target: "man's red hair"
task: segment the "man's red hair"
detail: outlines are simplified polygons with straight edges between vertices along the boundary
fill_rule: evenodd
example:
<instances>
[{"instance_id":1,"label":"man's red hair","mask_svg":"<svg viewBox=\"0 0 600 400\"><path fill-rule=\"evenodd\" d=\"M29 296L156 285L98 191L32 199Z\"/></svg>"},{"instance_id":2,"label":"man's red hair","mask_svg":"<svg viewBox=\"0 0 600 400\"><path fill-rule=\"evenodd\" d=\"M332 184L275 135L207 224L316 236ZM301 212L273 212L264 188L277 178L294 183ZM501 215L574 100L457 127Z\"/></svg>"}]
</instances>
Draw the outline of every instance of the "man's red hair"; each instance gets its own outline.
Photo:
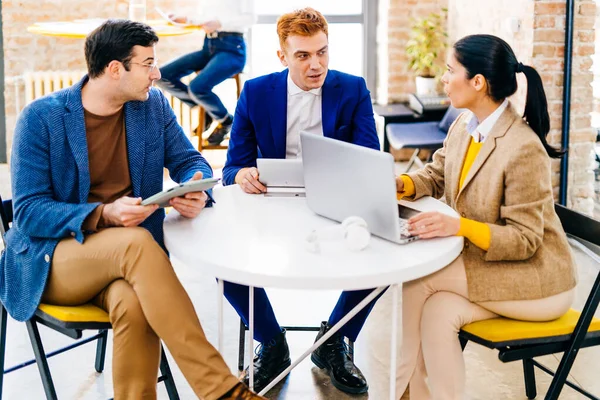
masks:
<instances>
[{"instance_id":1,"label":"man's red hair","mask_svg":"<svg viewBox=\"0 0 600 400\"><path fill-rule=\"evenodd\" d=\"M319 12L309 7L301 9L292 12L284 14L278 18L277 25L277 31L280 43L282 49L284 49L285 43L288 37L294 35L310 37L320 32L324 32L327 37L328 35L328 23L324 16Z\"/></svg>"}]
</instances>

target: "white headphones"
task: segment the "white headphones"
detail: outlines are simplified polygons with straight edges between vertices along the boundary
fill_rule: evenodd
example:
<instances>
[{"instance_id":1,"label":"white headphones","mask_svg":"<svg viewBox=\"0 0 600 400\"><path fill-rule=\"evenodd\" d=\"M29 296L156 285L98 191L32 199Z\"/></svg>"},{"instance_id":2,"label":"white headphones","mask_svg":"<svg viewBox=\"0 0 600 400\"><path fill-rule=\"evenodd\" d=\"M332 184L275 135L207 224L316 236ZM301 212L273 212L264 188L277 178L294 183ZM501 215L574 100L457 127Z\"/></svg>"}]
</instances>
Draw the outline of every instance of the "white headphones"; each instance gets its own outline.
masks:
<instances>
[{"instance_id":1,"label":"white headphones","mask_svg":"<svg viewBox=\"0 0 600 400\"><path fill-rule=\"evenodd\" d=\"M353 251L360 251L367 247L369 243L371 235L365 220L357 216L350 216L343 221L340 225L314 230L306 237L306 246L307 250L316 253L320 252L320 241L327 240L343 240L347 248Z\"/></svg>"}]
</instances>

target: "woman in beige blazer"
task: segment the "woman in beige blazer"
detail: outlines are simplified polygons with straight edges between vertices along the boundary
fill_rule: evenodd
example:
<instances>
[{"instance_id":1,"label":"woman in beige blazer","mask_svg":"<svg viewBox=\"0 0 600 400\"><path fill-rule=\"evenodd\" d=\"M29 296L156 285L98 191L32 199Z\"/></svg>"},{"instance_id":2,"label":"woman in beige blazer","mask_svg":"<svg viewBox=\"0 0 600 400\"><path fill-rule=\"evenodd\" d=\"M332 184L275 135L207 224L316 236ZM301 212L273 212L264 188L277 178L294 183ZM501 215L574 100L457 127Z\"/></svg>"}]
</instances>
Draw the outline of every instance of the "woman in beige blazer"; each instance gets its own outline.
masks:
<instances>
[{"instance_id":1,"label":"woman in beige blazer","mask_svg":"<svg viewBox=\"0 0 600 400\"><path fill-rule=\"evenodd\" d=\"M409 221L411 232L424 238L460 235L465 237L463 252L453 263L436 273L403 285L403 332L402 357L397 376L397 393L404 393L409 387L412 400L443 399L463 399L465 382L464 362L457 334L462 325L499 316L531 321L553 320L564 314L572 303L576 277L574 261L559 219L555 213L551 177L550 157L559 157L564 153L549 146L545 138L550 128L546 97L539 74L531 67L519 63L509 45L499 38L489 35L474 35L463 38L453 46L442 81L454 107L469 109L453 123L443 146L423 169L397 178L398 192L409 200L425 196L442 197L461 217L454 217L435 212L422 213ZM524 117L519 116L506 99L517 90L516 73L525 73L528 86Z\"/></svg>"}]
</instances>

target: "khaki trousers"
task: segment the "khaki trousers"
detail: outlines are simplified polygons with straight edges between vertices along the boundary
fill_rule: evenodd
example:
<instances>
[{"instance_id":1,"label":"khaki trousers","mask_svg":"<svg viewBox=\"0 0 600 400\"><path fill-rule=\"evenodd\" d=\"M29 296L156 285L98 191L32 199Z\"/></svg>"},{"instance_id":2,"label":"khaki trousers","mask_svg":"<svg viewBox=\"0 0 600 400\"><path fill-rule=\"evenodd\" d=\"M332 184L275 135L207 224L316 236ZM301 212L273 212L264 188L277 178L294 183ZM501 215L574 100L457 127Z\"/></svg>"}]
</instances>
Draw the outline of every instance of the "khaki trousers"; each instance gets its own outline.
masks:
<instances>
[{"instance_id":1,"label":"khaki trousers","mask_svg":"<svg viewBox=\"0 0 600 400\"><path fill-rule=\"evenodd\" d=\"M402 293L402 324L403 332L401 360L397 371L396 392L399 398L410 385L410 400L463 400L465 393L465 369L463 356L457 333L462 326L473 322L502 316L515 319L530 321L544 321L556 319L568 311L574 296L574 289L560 294L538 300L502 301L475 303L468 300L468 287L462 254L448 266L434 274L403 284Z\"/></svg>"},{"instance_id":2,"label":"khaki trousers","mask_svg":"<svg viewBox=\"0 0 600 400\"><path fill-rule=\"evenodd\" d=\"M115 399L155 399L160 355L160 338L165 343L185 377L198 397L209 400L218 399L239 383L215 348L207 341L192 303L176 275L168 257L146 229L136 227L123 228L110 228L87 236L83 245L71 238L62 240L56 248L52 262L50 276L43 297L43 303L71 306L92 302L108 312L114 333L113 346L113 375Z\"/></svg>"}]
</instances>

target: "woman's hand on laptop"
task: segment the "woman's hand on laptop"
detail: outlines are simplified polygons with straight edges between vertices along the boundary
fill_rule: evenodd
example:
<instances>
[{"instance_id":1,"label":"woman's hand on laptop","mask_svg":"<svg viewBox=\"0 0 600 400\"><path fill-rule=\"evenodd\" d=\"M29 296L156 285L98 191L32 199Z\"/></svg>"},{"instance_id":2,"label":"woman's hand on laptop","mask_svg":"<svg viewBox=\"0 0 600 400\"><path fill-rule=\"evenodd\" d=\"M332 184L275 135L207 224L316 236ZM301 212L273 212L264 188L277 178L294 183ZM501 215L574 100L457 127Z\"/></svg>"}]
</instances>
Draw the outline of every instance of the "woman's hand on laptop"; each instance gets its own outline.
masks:
<instances>
[{"instance_id":1,"label":"woman's hand on laptop","mask_svg":"<svg viewBox=\"0 0 600 400\"><path fill-rule=\"evenodd\" d=\"M259 170L255 167L248 168L243 168L238 171L235 178L235 182L241 187L244 192L251 194L256 194L265 193L267 189L259 180Z\"/></svg>"},{"instance_id":2,"label":"woman's hand on laptop","mask_svg":"<svg viewBox=\"0 0 600 400\"><path fill-rule=\"evenodd\" d=\"M458 233L460 226L460 219L435 211L433 212L423 212L413 217L408 220L409 226L409 233L422 239L441 237L453 236Z\"/></svg>"},{"instance_id":3,"label":"woman's hand on laptop","mask_svg":"<svg viewBox=\"0 0 600 400\"><path fill-rule=\"evenodd\" d=\"M394 180L396 180L397 192L400 193L404 191L404 182L399 176Z\"/></svg>"}]
</instances>

